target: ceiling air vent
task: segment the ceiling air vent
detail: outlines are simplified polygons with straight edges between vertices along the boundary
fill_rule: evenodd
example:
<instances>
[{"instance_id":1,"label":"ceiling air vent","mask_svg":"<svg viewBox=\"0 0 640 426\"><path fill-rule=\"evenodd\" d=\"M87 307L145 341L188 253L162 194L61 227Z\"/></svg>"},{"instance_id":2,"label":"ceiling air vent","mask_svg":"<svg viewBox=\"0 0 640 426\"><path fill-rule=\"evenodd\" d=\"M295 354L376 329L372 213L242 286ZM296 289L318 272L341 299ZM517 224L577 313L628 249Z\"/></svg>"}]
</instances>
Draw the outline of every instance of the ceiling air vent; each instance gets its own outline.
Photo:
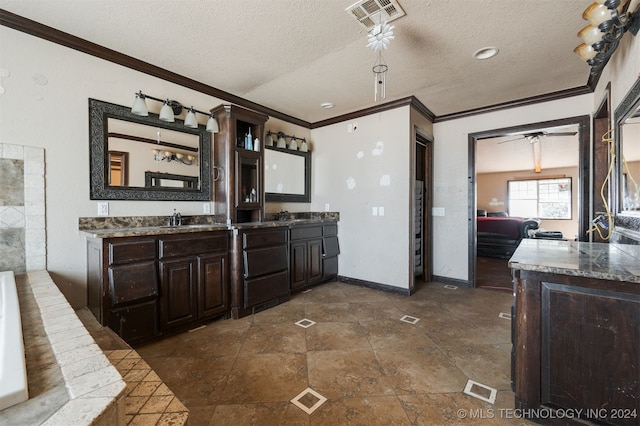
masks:
<instances>
[{"instance_id":1,"label":"ceiling air vent","mask_svg":"<svg viewBox=\"0 0 640 426\"><path fill-rule=\"evenodd\" d=\"M367 31L371 31L375 25L385 22L390 22L405 15L404 11L396 0L361 0L345 10L356 19Z\"/></svg>"}]
</instances>

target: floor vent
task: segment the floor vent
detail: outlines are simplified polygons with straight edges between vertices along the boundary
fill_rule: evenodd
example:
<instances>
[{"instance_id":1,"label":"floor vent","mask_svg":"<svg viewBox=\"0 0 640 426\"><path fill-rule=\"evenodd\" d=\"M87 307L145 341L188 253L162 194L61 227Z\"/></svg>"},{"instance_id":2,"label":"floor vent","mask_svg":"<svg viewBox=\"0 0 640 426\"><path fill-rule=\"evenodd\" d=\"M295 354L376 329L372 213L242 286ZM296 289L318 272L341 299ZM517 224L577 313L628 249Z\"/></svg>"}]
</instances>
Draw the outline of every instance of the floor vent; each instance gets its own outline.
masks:
<instances>
[{"instance_id":1,"label":"floor vent","mask_svg":"<svg viewBox=\"0 0 640 426\"><path fill-rule=\"evenodd\" d=\"M405 12L396 0L362 0L346 8L346 11L356 19L367 31L371 31L375 25L385 22L390 22L405 15Z\"/></svg>"}]
</instances>

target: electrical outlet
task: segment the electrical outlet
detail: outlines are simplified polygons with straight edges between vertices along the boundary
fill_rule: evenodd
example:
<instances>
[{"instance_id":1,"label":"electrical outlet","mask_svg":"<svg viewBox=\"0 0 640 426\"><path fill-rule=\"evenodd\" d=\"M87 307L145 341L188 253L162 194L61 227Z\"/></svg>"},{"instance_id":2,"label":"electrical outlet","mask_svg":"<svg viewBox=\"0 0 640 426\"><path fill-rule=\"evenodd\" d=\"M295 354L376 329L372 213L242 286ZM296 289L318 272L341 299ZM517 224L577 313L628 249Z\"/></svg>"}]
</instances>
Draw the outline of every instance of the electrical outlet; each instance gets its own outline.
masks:
<instances>
[{"instance_id":1,"label":"electrical outlet","mask_svg":"<svg viewBox=\"0 0 640 426\"><path fill-rule=\"evenodd\" d=\"M354 132L353 131L353 126L352 124L348 124L347 129L348 133Z\"/></svg>"},{"instance_id":2,"label":"electrical outlet","mask_svg":"<svg viewBox=\"0 0 640 426\"><path fill-rule=\"evenodd\" d=\"M330 205L331 204L327 203L325 205L325 211L328 211L326 212L330 211Z\"/></svg>"},{"instance_id":3,"label":"electrical outlet","mask_svg":"<svg viewBox=\"0 0 640 426\"><path fill-rule=\"evenodd\" d=\"M203 203L203 214L210 214L211 212L211 208L210 203Z\"/></svg>"},{"instance_id":4,"label":"electrical outlet","mask_svg":"<svg viewBox=\"0 0 640 426\"><path fill-rule=\"evenodd\" d=\"M378 207L372 207L372 215L374 216L378 216Z\"/></svg>"},{"instance_id":5,"label":"electrical outlet","mask_svg":"<svg viewBox=\"0 0 640 426\"><path fill-rule=\"evenodd\" d=\"M97 205L97 215L100 216L108 216L109 214L109 203L107 202L99 202Z\"/></svg>"},{"instance_id":6,"label":"electrical outlet","mask_svg":"<svg viewBox=\"0 0 640 426\"><path fill-rule=\"evenodd\" d=\"M382 206L378 208L378 215L380 216L384 216L384 206L383 208Z\"/></svg>"}]
</instances>

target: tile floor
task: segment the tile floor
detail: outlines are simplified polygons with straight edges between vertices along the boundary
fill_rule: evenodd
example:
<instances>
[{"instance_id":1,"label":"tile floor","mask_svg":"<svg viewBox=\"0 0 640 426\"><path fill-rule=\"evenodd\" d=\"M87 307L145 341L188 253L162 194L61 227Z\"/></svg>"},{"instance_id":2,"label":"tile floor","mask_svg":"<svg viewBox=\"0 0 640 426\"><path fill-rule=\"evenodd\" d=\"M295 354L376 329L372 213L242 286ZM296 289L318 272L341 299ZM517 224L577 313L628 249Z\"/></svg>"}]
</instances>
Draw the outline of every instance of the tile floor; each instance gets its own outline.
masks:
<instances>
[{"instance_id":1,"label":"tile floor","mask_svg":"<svg viewBox=\"0 0 640 426\"><path fill-rule=\"evenodd\" d=\"M510 384L510 320L501 318L499 313L509 313L512 300L510 293L478 289L448 289L437 283L422 284L412 297L401 296L337 282L315 286L311 291L294 295L289 302L238 320L217 320L200 329L135 348L142 357L190 411L189 425L433 425L466 424L532 424L516 416ZM464 394L465 387L481 398Z\"/></svg>"}]
</instances>

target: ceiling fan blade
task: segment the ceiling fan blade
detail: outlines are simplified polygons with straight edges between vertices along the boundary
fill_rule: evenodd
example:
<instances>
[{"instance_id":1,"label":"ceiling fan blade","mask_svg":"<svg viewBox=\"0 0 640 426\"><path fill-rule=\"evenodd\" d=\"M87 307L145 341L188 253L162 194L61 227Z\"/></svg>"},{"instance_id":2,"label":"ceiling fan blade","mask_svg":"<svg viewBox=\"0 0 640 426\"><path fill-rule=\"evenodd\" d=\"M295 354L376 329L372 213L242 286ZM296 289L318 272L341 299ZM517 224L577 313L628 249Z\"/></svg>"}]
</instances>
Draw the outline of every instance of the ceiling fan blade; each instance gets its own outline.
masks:
<instances>
[{"instance_id":1,"label":"ceiling fan blade","mask_svg":"<svg viewBox=\"0 0 640 426\"><path fill-rule=\"evenodd\" d=\"M543 136L573 136L577 134L578 132L576 131L574 132L545 132L544 131Z\"/></svg>"},{"instance_id":2,"label":"ceiling fan blade","mask_svg":"<svg viewBox=\"0 0 640 426\"><path fill-rule=\"evenodd\" d=\"M528 139L527 138L526 136L521 136L523 137L508 140L499 142L496 144L501 144L511 142L520 140L524 139Z\"/></svg>"}]
</instances>

